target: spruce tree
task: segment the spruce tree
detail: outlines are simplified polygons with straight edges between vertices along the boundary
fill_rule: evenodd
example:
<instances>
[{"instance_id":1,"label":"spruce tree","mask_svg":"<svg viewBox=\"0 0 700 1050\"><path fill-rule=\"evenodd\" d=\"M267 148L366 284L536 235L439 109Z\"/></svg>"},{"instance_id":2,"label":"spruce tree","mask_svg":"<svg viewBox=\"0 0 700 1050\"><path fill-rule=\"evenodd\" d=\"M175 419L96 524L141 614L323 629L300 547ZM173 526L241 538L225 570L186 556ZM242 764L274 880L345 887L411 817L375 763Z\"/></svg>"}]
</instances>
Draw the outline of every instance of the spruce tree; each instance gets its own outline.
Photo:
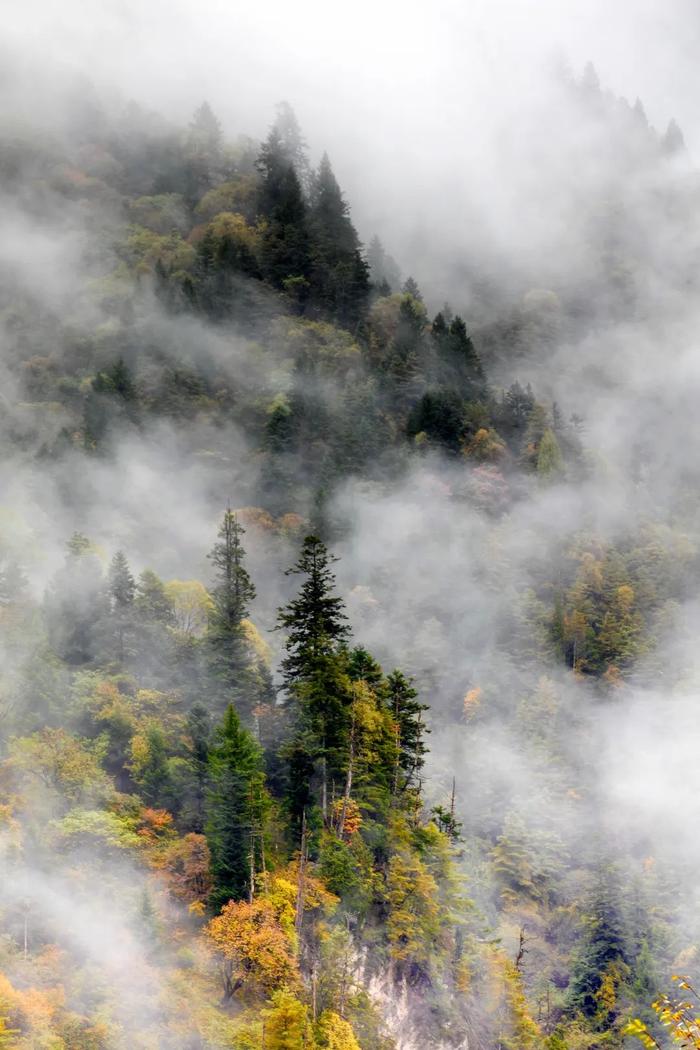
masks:
<instances>
[{"instance_id":1,"label":"spruce tree","mask_svg":"<svg viewBox=\"0 0 700 1050\"><path fill-rule=\"evenodd\" d=\"M286 649L287 653L282 665L287 686L296 686L301 680L310 678L320 661L336 653L339 646L349 634L342 599L333 594L335 579L331 566L336 560L317 536L309 535L304 540L299 560L286 574L300 574L304 579L298 595L278 612L278 628L287 631Z\"/></svg>"},{"instance_id":2,"label":"spruce tree","mask_svg":"<svg viewBox=\"0 0 700 1050\"><path fill-rule=\"evenodd\" d=\"M245 553L241 540L245 530L229 507L225 513L218 535L218 539L209 556L216 570L216 582L211 592L213 607L209 617L207 640L215 691L226 703L234 701L241 712L249 717L252 704L251 687L251 655L243 621L247 618L249 604L255 597L255 588L244 565Z\"/></svg>"},{"instance_id":3,"label":"spruce tree","mask_svg":"<svg viewBox=\"0 0 700 1050\"><path fill-rule=\"evenodd\" d=\"M608 868L599 873L597 884L592 894L585 923L584 934L573 969L568 998L570 1010L589 1019L597 1030L606 1032L615 1019L615 1009L601 993L604 980L612 981L616 987L627 978L629 971L627 960L627 947L618 882L615 872Z\"/></svg>"},{"instance_id":4,"label":"spruce tree","mask_svg":"<svg viewBox=\"0 0 700 1050\"><path fill-rule=\"evenodd\" d=\"M299 303L305 301L311 269L311 256L307 209L300 179L280 131L274 125L262 147L256 165L260 178L258 209L261 216L266 220L262 237L261 257L264 277L278 289L291 288L290 282L294 282Z\"/></svg>"},{"instance_id":5,"label":"spruce tree","mask_svg":"<svg viewBox=\"0 0 700 1050\"><path fill-rule=\"evenodd\" d=\"M397 327L384 363L384 371L392 387L391 396L395 406L405 409L414 399L424 385L426 366L426 346L424 338L425 313L422 303L409 294L404 294L401 300Z\"/></svg>"},{"instance_id":6,"label":"spruce tree","mask_svg":"<svg viewBox=\"0 0 700 1050\"><path fill-rule=\"evenodd\" d=\"M146 623L153 624L160 624L167 627L175 627L175 616L172 602L167 594L162 580L151 570L145 570L140 574L136 587L134 603L139 618Z\"/></svg>"},{"instance_id":7,"label":"spruce tree","mask_svg":"<svg viewBox=\"0 0 700 1050\"><path fill-rule=\"evenodd\" d=\"M139 773L138 780L144 800L151 806L170 808L172 804L172 780L165 739L162 730L157 726L150 726L146 734L147 752L146 759Z\"/></svg>"},{"instance_id":8,"label":"spruce tree","mask_svg":"<svg viewBox=\"0 0 700 1050\"><path fill-rule=\"evenodd\" d=\"M433 323L432 329L433 339L438 355L438 376L443 385L455 388L464 399L473 400L485 394L484 375L480 360L462 318L457 315L448 325L443 314L438 314Z\"/></svg>"},{"instance_id":9,"label":"spruce tree","mask_svg":"<svg viewBox=\"0 0 700 1050\"><path fill-rule=\"evenodd\" d=\"M304 576L298 596L278 612L278 627L287 631L286 656L282 664L288 693L296 702L294 738L285 750L289 763L289 788L287 801L293 826L299 828L302 815L298 808L312 795L311 781L318 763L321 810L325 818L327 811L329 782L341 773L346 753L346 741L352 701L351 685L339 657L348 632L342 599L333 594L335 579L331 569L334 560L318 536L306 536L298 562L287 572Z\"/></svg>"},{"instance_id":10,"label":"spruce tree","mask_svg":"<svg viewBox=\"0 0 700 1050\"><path fill-rule=\"evenodd\" d=\"M393 784L393 794L398 795L413 787L420 786L420 775L428 749L424 739L428 731L423 720L423 714L429 707L419 701L417 691L413 688L412 680L407 678L398 670L394 670L387 678L387 705L393 718L396 744L395 762Z\"/></svg>"},{"instance_id":11,"label":"spruce tree","mask_svg":"<svg viewBox=\"0 0 700 1050\"><path fill-rule=\"evenodd\" d=\"M108 578L109 582L109 590L112 602L113 612L123 611L130 608L134 602L136 586L126 558L122 551L117 551L111 561Z\"/></svg>"},{"instance_id":12,"label":"spruce tree","mask_svg":"<svg viewBox=\"0 0 700 1050\"><path fill-rule=\"evenodd\" d=\"M111 621L116 657L122 663L131 648L135 624L134 607L136 584L123 551L117 551L111 562L108 577L108 587L111 604Z\"/></svg>"},{"instance_id":13,"label":"spruce tree","mask_svg":"<svg viewBox=\"0 0 700 1050\"><path fill-rule=\"evenodd\" d=\"M296 115L291 105L285 100L276 105L276 118L274 124L274 129L278 137L281 151L285 159L294 169L304 192L308 192L311 178L306 144Z\"/></svg>"},{"instance_id":14,"label":"spruce tree","mask_svg":"<svg viewBox=\"0 0 700 1050\"><path fill-rule=\"evenodd\" d=\"M57 654L69 664L83 665L93 660L99 652L102 633L108 620L110 609L109 597L103 576L101 564L89 539L76 531L67 544L67 552L64 566L55 576L47 593L45 606L50 640Z\"/></svg>"},{"instance_id":15,"label":"spruce tree","mask_svg":"<svg viewBox=\"0 0 700 1050\"><path fill-rule=\"evenodd\" d=\"M233 706L229 705L222 723L216 733L216 742L210 753L210 787L207 806L206 836L211 854L211 874L214 884L209 901L216 911L231 899L240 899L252 893L251 873L258 869L264 833L265 794L261 752L249 732L243 728Z\"/></svg>"},{"instance_id":16,"label":"spruce tree","mask_svg":"<svg viewBox=\"0 0 700 1050\"><path fill-rule=\"evenodd\" d=\"M190 124L186 144L187 162L185 170L186 198L192 205L213 186L222 166L222 135L221 126L208 103L204 101L197 109Z\"/></svg>"},{"instance_id":17,"label":"spruce tree","mask_svg":"<svg viewBox=\"0 0 700 1050\"><path fill-rule=\"evenodd\" d=\"M314 182L309 220L312 249L311 295L320 308L351 328L359 321L369 288L368 267L361 255L359 239L349 216L349 210L333 173L328 156L324 154Z\"/></svg>"},{"instance_id":18,"label":"spruce tree","mask_svg":"<svg viewBox=\"0 0 700 1050\"><path fill-rule=\"evenodd\" d=\"M203 833L205 828L207 795L210 776L211 729L209 714L203 704L194 704L186 720L187 738L186 742L187 784L186 797L183 803L183 818L191 830L199 834Z\"/></svg>"}]
</instances>

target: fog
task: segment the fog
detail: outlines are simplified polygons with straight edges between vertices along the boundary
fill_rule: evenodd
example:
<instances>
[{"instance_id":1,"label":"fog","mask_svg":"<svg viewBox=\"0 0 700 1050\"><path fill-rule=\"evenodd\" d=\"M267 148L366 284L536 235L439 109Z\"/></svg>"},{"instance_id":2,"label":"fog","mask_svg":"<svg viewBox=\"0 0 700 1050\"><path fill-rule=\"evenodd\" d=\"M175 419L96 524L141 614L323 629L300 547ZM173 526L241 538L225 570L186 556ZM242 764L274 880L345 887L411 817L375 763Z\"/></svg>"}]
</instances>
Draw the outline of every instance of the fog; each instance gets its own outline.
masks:
<instances>
[{"instance_id":1,"label":"fog","mask_svg":"<svg viewBox=\"0 0 700 1050\"><path fill-rule=\"evenodd\" d=\"M33 128L61 142L70 105L95 98L113 115L132 100L181 127L204 97L209 101L228 135L263 138L280 98L293 103L314 161L327 149L364 243L378 233L406 275L416 276L432 313L447 299L464 314L494 387L531 382L539 400L580 416L586 471L551 484L512 489L506 514L484 510L465 488L465 466L429 452L382 481L348 478L332 493L330 512L337 521L338 578L357 641L373 651L386 669L399 665L415 676L432 711L426 790L431 802L444 800L456 775L460 816L468 834L492 838L511 812L521 813L534 831L555 830L562 850L592 863L597 851L625 858L634 871L650 853L677 873L679 900L694 897L700 848L693 831L700 814L697 629L700 356L697 347L700 184L692 160L700 154L700 11L694 1L586 2L358 3L345 10L326 3L103 2L97 5L28 1L5 14L2 124L14 133ZM151 567L164 577L210 579L206 559L224 506L248 507L260 498L261 457L235 423L222 429L203 419L123 427L105 456L89 458L77 447L47 462L39 449L65 422L60 415L27 421L28 400L8 362L13 337L5 328L0 359L4 431L24 435L0 465L4 549L19 556L37 598L62 564L65 541L75 529L92 537L107 555L125 548L135 571ZM670 549L682 542L662 531L673 521L688 543L672 632L659 627L655 652L609 697L544 648L524 669L517 652L538 647L522 626L523 604L575 535L587 533L616 544L651 526ZM36 203L6 190L0 208L0 270L11 272L12 289L38 303L36 353L62 354L51 342L51 315L69 316L78 332L110 319L84 289L114 264L77 207L37 216ZM271 353L251 349L251 341L196 318L171 317L146 293L134 325L143 346L161 346L246 390L285 391L291 382ZM630 140L571 95L592 60L605 95L641 102L659 137L674 117L684 132L687 153L659 160L646 137ZM279 656L274 611L293 586L281 573L295 558L295 538L252 528L245 541L259 597L251 615ZM546 676L557 699L552 721L557 770L547 778L523 727L522 705ZM530 345L517 357L489 349L492 327L505 312L531 309L536 323ZM58 922L67 891L57 876L46 901L47 921ZM75 938L86 955L97 899L82 910ZM630 290L605 300L605 281L628 265ZM478 688L481 698L475 718L464 717L464 695ZM139 958L138 946L120 942L112 964ZM9 904L33 875L22 869L2 902ZM119 917L99 928L104 943L123 935ZM600 269L601 246L612 229L612 264Z\"/></svg>"}]
</instances>

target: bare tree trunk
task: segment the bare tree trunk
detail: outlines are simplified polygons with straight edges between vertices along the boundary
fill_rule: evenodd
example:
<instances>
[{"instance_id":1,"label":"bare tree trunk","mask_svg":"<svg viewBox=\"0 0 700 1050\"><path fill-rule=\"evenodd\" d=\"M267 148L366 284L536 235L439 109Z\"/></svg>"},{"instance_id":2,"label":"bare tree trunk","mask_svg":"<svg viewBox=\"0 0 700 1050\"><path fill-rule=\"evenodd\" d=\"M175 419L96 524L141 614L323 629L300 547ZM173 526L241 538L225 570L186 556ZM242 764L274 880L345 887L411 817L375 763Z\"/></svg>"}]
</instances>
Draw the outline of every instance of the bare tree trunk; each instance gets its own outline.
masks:
<instances>
[{"instance_id":1,"label":"bare tree trunk","mask_svg":"<svg viewBox=\"0 0 700 1050\"><path fill-rule=\"evenodd\" d=\"M307 844L306 811L304 810L302 816L302 829L297 890L296 908L295 917L295 931L299 940L299 947L303 920L304 901L305 891L305 874L307 854Z\"/></svg>"},{"instance_id":2,"label":"bare tree trunk","mask_svg":"<svg viewBox=\"0 0 700 1050\"><path fill-rule=\"evenodd\" d=\"M249 858L250 862L250 874L249 897L249 903L252 904L254 899L255 887L255 840L254 833L251 831L251 845Z\"/></svg>"},{"instance_id":3,"label":"bare tree trunk","mask_svg":"<svg viewBox=\"0 0 700 1050\"><path fill-rule=\"evenodd\" d=\"M348 804L352 787L355 753L355 728L356 724L355 715L355 709L353 704L350 738L348 766L343 803L339 820L338 831L338 838L343 839L345 822L347 814Z\"/></svg>"},{"instance_id":4,"label":"bare tree trunk","mask_svg":"<svg viewBox=\"0 0 700 1050\"><path fill-rule=\"evenodd\" d=\"M327 823L328 808L327 803L327 761L325 751L325 735L323 744L324 750L321 763L322 773L321 807L324 824Z\"/></svg>"}]
</instances>

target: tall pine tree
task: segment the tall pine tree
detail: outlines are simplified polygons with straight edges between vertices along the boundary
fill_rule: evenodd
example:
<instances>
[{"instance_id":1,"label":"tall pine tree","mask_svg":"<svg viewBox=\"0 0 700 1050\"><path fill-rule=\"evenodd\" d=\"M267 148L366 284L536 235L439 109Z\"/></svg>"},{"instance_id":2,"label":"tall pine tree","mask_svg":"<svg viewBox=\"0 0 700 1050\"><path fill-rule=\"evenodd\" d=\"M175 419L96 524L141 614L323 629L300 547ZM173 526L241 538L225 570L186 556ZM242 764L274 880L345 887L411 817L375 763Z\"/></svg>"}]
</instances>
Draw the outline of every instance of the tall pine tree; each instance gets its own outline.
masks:
<instances>
[{"instance_id":1,"label":"tall pine tree","mask_svg":"<svg viewBox=\"0 0 700 1050\"><path fill-rule=\"evenodd\" d=\"M253 702L252 689L251 654L245 631L244 621L247 617L249 604L255 597L255 588L244 565L245 553L241 539L245 531L230 508L225 513L218 534L218 539L209 556L216 570L216 582L211 592L213 606L210 614L207 638L215 693L223 705L233 701L244 717L250 717Z\"/></svg>"},{"instance_id":2,"label":"tall pine tree","mask_svg":"<svg viewBox=\"0 0 700 1050\"><path fill-rule=\"evenodd\" d=\"M254 891L255 872L259 870L263 846L266 803L261 752L250 733L242 727L234 708L230 705L216 734L216 742L210 753L210 787L207 809L206 835L211 855L211 876L214 883L209 902L217 910L229 901L251 896Z\"/></svg>"},{"instance_id":3,"label":"tall pine tree","mask_svg":"<svg viewBox=\"0 0 700 1050\"><path fill-rule=\"evenodd\" d=\"M328 156L324 154L314 181L309 219L312 249L311 295L319 308L350 328L355 327L361 317L369 289L368 267L361 254L359 239L349 216L349 209L333 173Z\"/></svg>"}]
</instances>

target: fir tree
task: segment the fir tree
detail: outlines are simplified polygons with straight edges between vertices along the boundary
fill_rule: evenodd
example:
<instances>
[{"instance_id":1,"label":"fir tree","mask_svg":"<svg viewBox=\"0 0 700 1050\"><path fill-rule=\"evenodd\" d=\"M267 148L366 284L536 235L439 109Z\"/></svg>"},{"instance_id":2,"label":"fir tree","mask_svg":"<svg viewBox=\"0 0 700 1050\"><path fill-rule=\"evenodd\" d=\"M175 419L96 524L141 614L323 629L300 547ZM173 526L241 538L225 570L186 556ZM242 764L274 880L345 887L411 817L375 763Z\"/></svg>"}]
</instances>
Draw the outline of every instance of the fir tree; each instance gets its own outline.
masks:
<instances>
[{"instance_id":1,"label":"fir tree","mask_svg":"<svg viewBox=\"0 0 700 1050\"><path fill-rule=\"evenodd\" d=\"M607 1031L615 1019L616 1013L614 1002L616 995L604 994L607 984L614 992L628 975L626 938L622 918L622 911L616 873L608 869L601 872L590 901L588 914L585 921L584 934L574 966L569 992L569 1009L574 1013L578 1012L591 1021L598 1031Z\"/></svg>"},{"instance_id":2,"label":"fir tree","mask_svg":"<svg viewBox=\"0 0 700 1050\"><path fill-rule=\"evenodd\" d=\"M109 572L109 590L112 601L112 607L115 612L125 610L131 607L134 601L136 586L126 558L122 551L117 551L113 557Z\"/></svg>"},{"instance_id":3,"label":"fir tree","mask_svg":"<svg viewBox=\"0 0 700 1050\"><path fill-rule=\"evenodd\" d=\"M108 587L111 600L111 619L117 658L120 662L125 659L134 628L134 605L136 585L123 551L117 551L113 557L108 574Z\"/></svg>"},{"instance_id":4,"label":"fir tree","mask_svg":"<svg viewBox=\"0 0 700 1050\"><path fill-rule=\"evenodd\" d=\"M402 293L408 295L420 302L423 302L423 298L417 283L412 276L408 276L402 287Z\"/></svg>"},{"instance_id":5,"label":"fir tree","mask_svg":"<svg viewBox=\"0 0 700 1050\"><path fill-rule=\"evenodd\" d=\"M333 173L328 157L324 154L314 182L309 220L312 243L313 268L311 278L312 296L321 308L348 326L354 326L359 319L369 288L368 268L360 252L359 239L349 217L349 210Z\"/></svg>"},{"instance_id":6,"label":"fir tree","mask_svg":"<svg viewBox=\"0 0 700 1050\"><path fill-rule=\"evenodd\" d=\"M139 772L138 780L144 800L151 806L170 807L172 803L172 781L166 743L162 730L158 726L152 725L148 730L146 735L147 751L146 758Z\"/></svg>"},{"instance_id":7,"label":"fir tree","mask_svg":"<svg viewBox=\"0 0 700 1050\"><path fill-rule=\"evenodd\" d=\"M250 602L255 598L255 588L244 565L245 553L241 540L245 530L231 510L227 508L218 535L218 540L209 556L216 570L217 581L211 591L213 606L209 619L207 639L211 660L211 666L218 692L228 702L234 699L240 710L249 715L252 704L251 689L251 655L244 627Z\"/></svg>"},{"instance_id":8,"label":"fir tree","mask_svg":"<svg viewBox=\"0 0 700 1050\"><path fill-rule=\"evenodd\" d=\"M419 701L417 691L413 688L412 680L407 678L398 670L394 670L387 678L387 705L393 719L396 745L396 750L393 783L393 794L398 795L410 788L420 786L420 775L428 749L423 739L428 731L423 720L423 714L429 707Z\"/></svg>"},{"instance_id":9,"label":"fir tree","mask_svg":"<svg viewBox=\"0 0 700 1050\"><path fill-rule=\"evenodd\" d=\"M289 288L289 281L295 280L300 304L305 299L311 270L311 254L307 210L299 177L279 129L275 125L261 149L256 165L260 175L260 187L258 201L259 212L266 221L263 232L261 250L263 274L277 289Z\"/></svg>"},{"instance_id":10,"label":"fir tree","mask_svg":"<svg viewBox=\"0 0 700 1050\"><path fill-rule=\"evenodd\" d=\"M262 844L265 798L261 753L253 738L241 725L234 708L230 705L216 734L216 742L209 755L211 784L207 807L206 837L211 853L211 873L213 885L209 903L217 910L231 899L238 900L252 892L251 871L255 871Z\"/></svg>"},{"instance_id":11,"label":"fir tree","mask_svg":"<svg viewBox=\"0 0 700 1050\"><path fill-rule=\"evenodd\" d=\"M168 627L175 627L175 618L173 604L167 594L162 580L151 570L145 570L140 574L136 587L134 605L140 619L147 623L158 624Z\"/></svg>"},{"instance_id":12,"label":"fir tree","mask_svg":"<svg viewBox=\"0 0 700 1050\"><path fill-rule=\"evenodd\" d=\"M205 830L207 796L210 774L211 730L209 714L203 704L194 704L187 718L186 725L187 738L186 744L188 775L187 797L183 805L183 816L192 831L201 834Z\"/></svg>"},{"instance_id":13,"label":"fir tree","mask_svg":"<svg viewBox=\"0 0 700 1050\"><path fill-rule=\"evenodd\" d=\"M298 596L278 612L278 627L287 631L286 655L282 665L288 692L296 700L295 737L287 751L290 761L290 790L288 802L294 826L298 827L301 817L298 807L303 800L311 797L311 780L317 761L320 768L320 804L324 817L327 811L329 781L340 772L346 756L346 741L352 698L349 681L338 658L340 650L348 634L342 599L333 594L335 579L330 567L334 560L318 536L306 536L297 564L287 572L304 576ZM307 778L303 784L298 779L302 771Z\"/></svg>"},{"instance_id":14,"label":"fir tree","mask_svg":"<svg viewBox=\"0 0 700 1050\"><path fill-rule=\"evenodd\" d=\"M306 143L303 137L297 117L291 105L285 100L276 105L276 118L274 124L274 129L278 138L281 152L285 160L294 168L304 192L308 192L311 179Z\"/></svg>"},{"instance_id":15,"label":"fir tree","mask_svg":"<svg viewBox=\"0 0 700 1050\"><path fill-rule=\"evenodd\" d=\"M50 640L59 656L71 665L82 665L94 660L99 650L105 624L109 615L109 595L103 577L101 564L89 539L76 531L67 544L67 554L64 566L56 575L48 591L45 604Z\"/></svg>"},{"instance_id":16,"label":"fir tree","mask_svg":"<svg viewBox=\"0 0 700 1050\"><path fill-rule=\"evenodd\" d=\"M304 577L298 596L278 612L278 628L287 631L286 649L287 653L282 665L287 684L291 686L310 676L321 660L333 655L348 635L343 600L333 594L335 579L331 566L336 560L317 536L312 535L305 537L299 560L286 574L298 574Z\"/></svg>"}]
</instances>

